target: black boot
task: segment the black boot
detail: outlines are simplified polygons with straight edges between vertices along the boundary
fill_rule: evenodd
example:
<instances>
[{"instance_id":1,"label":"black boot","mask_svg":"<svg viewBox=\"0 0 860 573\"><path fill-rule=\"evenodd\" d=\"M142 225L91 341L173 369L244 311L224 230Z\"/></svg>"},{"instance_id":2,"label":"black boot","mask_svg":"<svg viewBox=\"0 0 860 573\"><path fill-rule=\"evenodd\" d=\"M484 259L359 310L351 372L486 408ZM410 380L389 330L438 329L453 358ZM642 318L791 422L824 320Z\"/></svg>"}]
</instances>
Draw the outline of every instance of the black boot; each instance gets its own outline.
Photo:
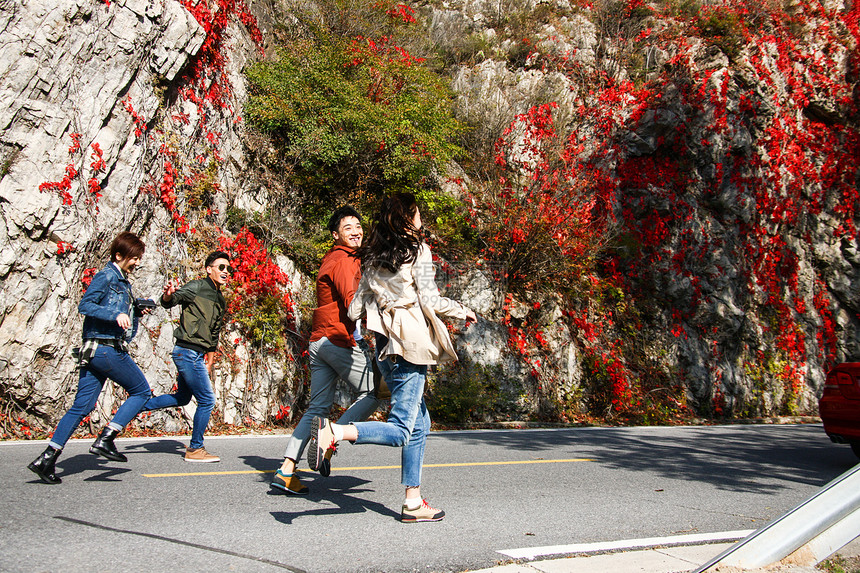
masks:
<instances>
[{"instance_id":1,"label":"black boot","mask_svg":"<svg viewBox=\"0 0 860 573\"><path fill-rule=\"evenodd\" d=\"M44 452L26 467L38 475L42 481L48 484L57 484L61 483L61 479L55 475L55 463L62 450L56 449L49 445Z\"/></svg>"},{"instance_id":2,"label":"black boot","mask_svg":"<svg viewBox=\"0 0 860 573\"><path fill-rule=\"evenodd\" d=\"M127 457L119 452L114 445L114 440L120 432L107 426L101 432L95 441L89 449L90 453L101 455L111 460L121 462L127 462Z\"/></svg>"}]
</instances>

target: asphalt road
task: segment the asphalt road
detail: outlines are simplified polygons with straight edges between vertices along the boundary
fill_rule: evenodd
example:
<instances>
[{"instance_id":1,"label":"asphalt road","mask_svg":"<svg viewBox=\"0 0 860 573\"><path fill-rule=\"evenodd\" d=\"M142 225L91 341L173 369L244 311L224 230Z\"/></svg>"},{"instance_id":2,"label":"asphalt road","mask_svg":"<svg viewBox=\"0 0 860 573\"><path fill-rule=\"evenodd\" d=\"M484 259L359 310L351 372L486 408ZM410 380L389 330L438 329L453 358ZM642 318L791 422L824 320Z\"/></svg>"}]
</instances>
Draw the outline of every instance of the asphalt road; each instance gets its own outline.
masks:
<instances>
[{"instance_id":1,"label":"asphalt road","mask_svg":"<svg viewBox=\"0 0 860 573\"><path fill-rule=\"evenodd\" d=\"M223 458L219 464L191 464L181 461L187 438L121 439L116 444L130 459L125 465L88 454L89 441L70 441L58 465L62 485L44 485L25 467L44 447L44 442L0 442L0 570L19 572L214 571L271 572L277 571L338 572L464 571L489 567L508 559L501 550L727 531L757 529L791 509L858 462L848 447L831 444L819 424L807 425L746 425L701 427L597 428L444 432L432 433L427 446L422 492L431 504L448 512L444 522L402 525L398 520L403 491L399 483L399 450L377 446L342 445L329 479L305 472L312 493L304 498L276 493L267 486L282 457L287 437L206 437L206 447Z\"/></svg>"}]
</instances>

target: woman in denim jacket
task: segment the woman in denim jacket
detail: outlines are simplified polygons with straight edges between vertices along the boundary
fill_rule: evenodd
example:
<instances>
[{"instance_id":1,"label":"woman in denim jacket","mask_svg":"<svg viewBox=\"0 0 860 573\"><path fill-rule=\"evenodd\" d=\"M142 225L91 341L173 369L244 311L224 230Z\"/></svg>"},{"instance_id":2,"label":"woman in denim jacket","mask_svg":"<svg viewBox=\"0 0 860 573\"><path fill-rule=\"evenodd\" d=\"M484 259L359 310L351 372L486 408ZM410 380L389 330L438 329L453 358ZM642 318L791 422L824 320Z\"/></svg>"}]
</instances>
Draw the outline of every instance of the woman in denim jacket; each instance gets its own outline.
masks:
<instances>
[{"instance_id":1,"label":"woman in denim jacket","mask_svg":"<svg viewBox=\"0 0 860 573\"><path fill-rule=\"evenodd\" d=\"M110 249L111 262L101 271L94 276L77 308L84 317L78 391L72 406L59 422L45 451L27 467L46 483L56 484L62 481L55 474L55 463L65 444L80 424L83 418L93 410L106 380L112 379L127 391L128 397L121 405L112 420L101 432L89 451L115 461L124 462L128 459L115 448L114 439L139 412L152 393L144 375L129 354L127 345L137 331L139 316L127 275L134 270L145 250L144 244L134 233L122 232L114 240Z\"/></svg>"}]
</instances>

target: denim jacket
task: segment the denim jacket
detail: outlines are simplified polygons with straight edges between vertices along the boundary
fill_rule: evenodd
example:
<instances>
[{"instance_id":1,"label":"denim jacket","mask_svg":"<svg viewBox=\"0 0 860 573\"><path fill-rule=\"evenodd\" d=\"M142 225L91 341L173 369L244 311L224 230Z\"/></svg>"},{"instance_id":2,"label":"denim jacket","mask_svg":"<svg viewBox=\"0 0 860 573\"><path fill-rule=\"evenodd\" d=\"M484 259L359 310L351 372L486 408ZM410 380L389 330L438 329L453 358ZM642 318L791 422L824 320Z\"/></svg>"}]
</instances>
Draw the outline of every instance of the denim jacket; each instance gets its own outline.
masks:
<instances>
[{"instance_id":1,"label":"denim jacket","mask_svg":"<svg viewBox=\"0 0 860 573\"><path fill-rule=\"evenodd\" d=\"M84 315L84 319L82 335L84 339L92 338L99 339L121 339L129 342L137 332L139 318L135 312L133 296L130 283L119 267L113 263L108 263L104 269L95 275L83 296L78 307L79 312ZM132 328L128 330L122 329L117 323L117 317L125 312L132 320Z\"/></svg>"}]
</instances>

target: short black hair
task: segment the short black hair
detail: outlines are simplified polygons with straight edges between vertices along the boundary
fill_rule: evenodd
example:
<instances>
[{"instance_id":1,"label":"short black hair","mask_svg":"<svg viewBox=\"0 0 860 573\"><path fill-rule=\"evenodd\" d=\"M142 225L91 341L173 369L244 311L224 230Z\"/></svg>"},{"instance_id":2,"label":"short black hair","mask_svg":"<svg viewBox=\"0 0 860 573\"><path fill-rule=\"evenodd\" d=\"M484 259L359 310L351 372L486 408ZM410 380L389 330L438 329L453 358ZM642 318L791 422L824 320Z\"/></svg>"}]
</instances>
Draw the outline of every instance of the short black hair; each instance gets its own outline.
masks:
<instances>
[{"instance_id":1,"label":"short black hair","mask_svg":"<svg viewBox=\"0 0 860 573\"><path fill-rule=\"evenodd\" d=\"M360 224L362 222L359 214L356 209L349 205L344 205L334 211L329 220L327 228L332 233L337 232L341 221L347 217L354 217L358 219Z\"/></svg>"},{"instance_id":2,"label":"short black hair","mask_svg":"<svg viewBox=\"0 0 860 573\"><path fill-rule=\"evenodd\" d=\"M206 257L205 262L205 267L209 267L214 261L222 258L225 259L230 260L229 254L223 251L213 251Z\"/></svg>"}]
</instances>

